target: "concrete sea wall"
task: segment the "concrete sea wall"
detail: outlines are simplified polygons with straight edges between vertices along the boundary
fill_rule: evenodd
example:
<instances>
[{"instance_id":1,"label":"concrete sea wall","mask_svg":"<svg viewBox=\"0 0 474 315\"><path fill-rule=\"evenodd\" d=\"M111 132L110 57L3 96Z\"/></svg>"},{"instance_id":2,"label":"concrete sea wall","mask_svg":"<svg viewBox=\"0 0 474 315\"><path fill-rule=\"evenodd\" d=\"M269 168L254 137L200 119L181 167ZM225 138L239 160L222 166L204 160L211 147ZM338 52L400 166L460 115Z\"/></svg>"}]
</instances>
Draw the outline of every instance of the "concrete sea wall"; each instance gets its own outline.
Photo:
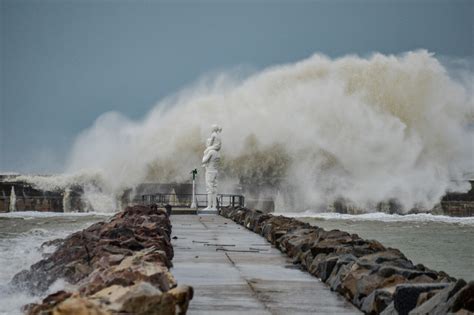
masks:
<instances>
[{"instance_id":1,"label":"concrete sea wall","mask_svg":"<svg viewBox=\"0 0 474 315\"><path fill-rule=\"evenodd\" d=\"M325 231L324 229L304 223L295 219L282 216L275 216L258 211L245 208L224 208L219 212L223 216L229 218L260 235L290 257L305 270L317 277L335 291L342 295L366 314L449 314L471 314L474 310L474 282L467 283L463 280L453 278L443 272L434 271L421 264L415 265L397 249L385 247L377 241L361 239L358 235L338 230Z\"/></svg>"},{"instance_id":2,"label":"concrete sea wall","mask_svg":"<svg viewBox=\"0 0 474 315\"><path fill-rule=\"evenodd\" d=\"M106 222L99 222L82 231L75 233L64 239L56 240L43 245L57 245L57 249L51 255L35 264L29 269L16 274L12 281L12 285L22 290L27 290L34 294L43 294L58 278L76 286L74 291L58 291L48 296L40 303L25 306L25 312L30 315L56 314L67 315L100 315L125 314L144 315L185 314L193 294L193 288L185 285L179 286L169 270L174 253L170 242L171 224L166 211L155 207L135 206L130 207L119 213Z\"/></svg>"},{"instance_id":3,"label":"concrete sea wall","mask_svg":"<svg viewBox=\"0 0 474 315\"><path fill-rule=\"evenodd\" d=\"M68 210L83 211L87 208L81 197L82 197L82 189L79 187L74 187L68 192L62 190L48 191L40 190L25 182L21 181L1 181L0 177L0 212L19 211L40 211L63 212L67 212ZM12 193L14 193L15 198L11 198ZM12 204L12 199L14 200L14 204ZM67 193L67 198L64 197Z\"/></svg>"}]
</instances>

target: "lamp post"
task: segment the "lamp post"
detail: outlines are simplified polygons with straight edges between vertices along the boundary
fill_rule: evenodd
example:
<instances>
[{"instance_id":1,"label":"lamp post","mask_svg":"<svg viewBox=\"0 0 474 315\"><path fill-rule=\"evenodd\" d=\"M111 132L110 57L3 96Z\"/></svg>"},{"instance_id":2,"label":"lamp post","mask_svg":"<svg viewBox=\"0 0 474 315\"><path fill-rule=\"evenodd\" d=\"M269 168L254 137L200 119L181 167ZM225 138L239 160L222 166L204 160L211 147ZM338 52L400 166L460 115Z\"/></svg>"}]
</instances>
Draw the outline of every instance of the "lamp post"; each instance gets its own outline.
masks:
<instances>
[{"instance_id":1,"label":"lamp post","mask_svg":"<svg viewBox=\"0 0 474 315\"><path fill-rule=\"evenodd\" d=\"M197 173L197 169L195 169L191 171L191 173L193 178L192 185L192 199L191 208L193 209L197 209L195 194L195 178L198 172Z\"/></svg>"}]
</instances>

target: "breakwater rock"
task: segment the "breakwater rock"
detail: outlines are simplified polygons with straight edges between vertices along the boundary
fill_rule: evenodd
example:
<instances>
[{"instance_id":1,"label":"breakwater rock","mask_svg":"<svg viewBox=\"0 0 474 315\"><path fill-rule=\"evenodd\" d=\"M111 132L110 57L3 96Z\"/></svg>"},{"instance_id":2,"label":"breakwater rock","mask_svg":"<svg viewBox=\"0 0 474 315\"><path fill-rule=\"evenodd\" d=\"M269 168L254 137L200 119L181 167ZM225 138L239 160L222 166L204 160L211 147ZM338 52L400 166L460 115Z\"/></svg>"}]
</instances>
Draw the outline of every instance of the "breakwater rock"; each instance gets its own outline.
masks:
<instances>
[{"instance_id":1,"label":"breakwater rock","mask_svg":"<svg viewBox=\"0 0 474 315\"><path fill-rule=\"evenodd\" d=\"M185 314L193 293L192 287L186 286L178 286L169 269L172 265L173 249L170 242L171 224L165 210L155 207L136 206L128 208L114 216L106 222L99 222L82 231L76 232L65 239L49 242L59 247L50 256L31 266L30 270L25 270L15 275L12 281L13 285L36 294L44 293L57 279L62 279L75 287L71 292L61 291L49 295L39 304L33 304L25 306L25 312L30 315L49 314L59 315L102 314Z\"/></svg>"},{"instance_id":2,"label":"breakwater rock","mask_svg":"<svg viewBox=\"0 0 474 315\"><path fill-rule=\"evenodd\" d=\"M467 283L463 280L454 279L445 273L432 270L421 264L415 265L397 249L387 248L375 240L364 240L357 235L338 230L327 231L321 228L287 217L273 215L245 208L222 208L220 214L259 234L289 256L304 269L324 282L334 291L339 293L360 309L367 314L445 314L449 313L462 314L469 314L474 311L474 282Z\"/></svg>"}]
</instances>

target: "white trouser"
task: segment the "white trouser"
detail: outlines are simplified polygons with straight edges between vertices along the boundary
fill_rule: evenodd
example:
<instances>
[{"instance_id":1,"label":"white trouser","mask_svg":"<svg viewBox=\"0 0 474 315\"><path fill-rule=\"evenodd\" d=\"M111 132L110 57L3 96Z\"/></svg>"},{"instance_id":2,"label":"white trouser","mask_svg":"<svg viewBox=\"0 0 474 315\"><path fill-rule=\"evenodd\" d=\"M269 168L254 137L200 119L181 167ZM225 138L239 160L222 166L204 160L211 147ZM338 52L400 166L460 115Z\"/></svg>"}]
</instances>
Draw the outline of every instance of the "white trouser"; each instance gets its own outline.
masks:
<instances>
[{"instance_id":1,"label":"white trouser","mask_svg":"<svg viewBox=\"0 0 474 315\"><path fill-rule=\"evenodd\" d=\"M218 172L216 171L206 171L205 177L206 181L206 189L208 194L211 193L217 193L217 176Z\"/></svg>"},{"instance_id":2,"label":"white trouser","mask_svg":"<svg viewBox=\"0 0 474 315\"><path fill-rule=\"evenodd\" d=\"M206 171L205 177L206 181L206 188L208 196L208 208L216 208L217 188L217 178L218 172L216 171Z\"/></svg>"}]
</instances>

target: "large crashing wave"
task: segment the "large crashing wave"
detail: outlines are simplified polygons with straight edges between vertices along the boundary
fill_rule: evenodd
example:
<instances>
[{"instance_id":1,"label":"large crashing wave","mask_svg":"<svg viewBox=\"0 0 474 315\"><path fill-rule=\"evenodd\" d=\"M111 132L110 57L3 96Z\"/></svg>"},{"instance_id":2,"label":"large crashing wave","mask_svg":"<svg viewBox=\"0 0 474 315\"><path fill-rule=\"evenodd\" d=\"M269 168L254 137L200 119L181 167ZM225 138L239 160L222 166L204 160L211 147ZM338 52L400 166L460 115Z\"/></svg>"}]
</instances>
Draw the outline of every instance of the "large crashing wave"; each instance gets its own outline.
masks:
<instances>
[{"instance_id":1,"label":"large crashing wave","mask_svg":"<svg viewBox=\"0 0 474 315\"><path fill-rule=\"evenodd\" d=\"M317 54L303 61L269 68L240 81L229 74L220 75L211 80L205 80L157 104L142 121L132 121L116 112L107 113L98 118L93 126L79 135L70 156L68 172L95 172L100 174L105 191L116 192L144 181L155 180L163 182L188 180L190 170L199 166L205 139L213 122L222 125L223 176L230 182L238 182L256 187L284 187L289 185L294 196L292 209L308 209L326 205L341 197L363 208L370 208L378 202L395 199L407 210L415 206L432 208L447 191L467 191L471 185L462 178L473 169L473 130L467 126L473 122L473 91L467 87L473 82L470 72L468 85L455 81L433 55L425 51L416 51L397 56L376 54L366 59L353 56L333 59Z\"/></svg>"}]
</instances>

